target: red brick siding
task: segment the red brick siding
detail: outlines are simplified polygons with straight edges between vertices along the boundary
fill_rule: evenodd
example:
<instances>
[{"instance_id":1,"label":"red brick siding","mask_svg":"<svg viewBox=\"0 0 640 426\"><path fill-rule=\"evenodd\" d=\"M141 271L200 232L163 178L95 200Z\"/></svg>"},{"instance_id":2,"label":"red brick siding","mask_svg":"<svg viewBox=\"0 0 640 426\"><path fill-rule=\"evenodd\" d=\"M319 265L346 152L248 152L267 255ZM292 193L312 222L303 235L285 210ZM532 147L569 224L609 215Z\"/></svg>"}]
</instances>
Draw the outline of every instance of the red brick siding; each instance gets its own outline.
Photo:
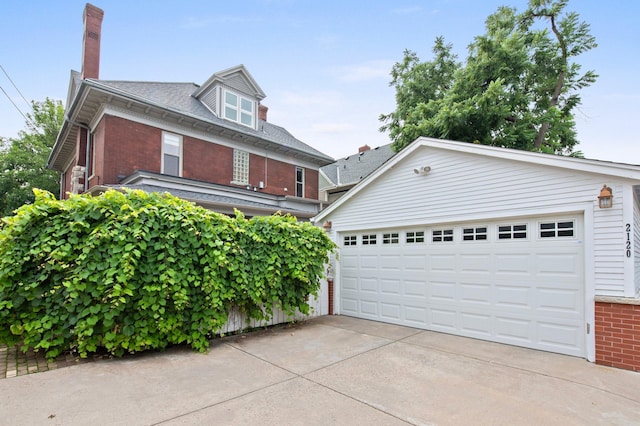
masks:
<instances>
[{"instance_id":1,"label":"red brick siding","mask_svg":"<svg viewBox=\"0 0 640 426\"><path fill-rule=\"evenodd\" d=\"M119 183L118 175L127 176L138 170L143 170L160 173L161 163L161 149L162 133L160 129L113 116L105 116L103 120L105 125L104 136L97 146L101 147L104 153L102 174L100 180L100 184L115 184Z\"/></svg>"},{"instance_id":2,"label":"red brick siding","mask_svg":"<svg viewBox=\"0 0 640 426\"><path fill-rule=\"evenodd\" d=\"M90 186L102 184L119 184L119 176L129 176L137 170L143 170L160 173L162 133L161 129L120 118L106 115L96 128L93 137L95 153L95 167L94 176L90 182ZM183 135L183 177L208 182L229 185L233 178L233 148L220 145ZM258 188L261 181L266 185L260 192L278 195L295 195L295 175L296 165L263 157L251 153L249 163L249 184ZM318 170L305 169L305 198L318 199Z\"/></svg>"},{"instance_id":3,"label":"red brick siding","mask_svg":"<svg viewBox=\"0 0 640 426\"><path fill-rule=\"evenodd\" d=\"M232 181L233 175L233 148L226 147L186 136L183 139L183 177L193 179L210 182L228 185Z\"/></svg>"},{"instance_id":4,"label":"red brick siding","mask_svg":"<svg viewBox=\"0 0 640 426\"><path fill-rule=\"evenodd\" d=\"M596 354L596 363L640 372L640 305L633 305L596 302L595 307L595 332Z\"/></svg>"}]
</instances>

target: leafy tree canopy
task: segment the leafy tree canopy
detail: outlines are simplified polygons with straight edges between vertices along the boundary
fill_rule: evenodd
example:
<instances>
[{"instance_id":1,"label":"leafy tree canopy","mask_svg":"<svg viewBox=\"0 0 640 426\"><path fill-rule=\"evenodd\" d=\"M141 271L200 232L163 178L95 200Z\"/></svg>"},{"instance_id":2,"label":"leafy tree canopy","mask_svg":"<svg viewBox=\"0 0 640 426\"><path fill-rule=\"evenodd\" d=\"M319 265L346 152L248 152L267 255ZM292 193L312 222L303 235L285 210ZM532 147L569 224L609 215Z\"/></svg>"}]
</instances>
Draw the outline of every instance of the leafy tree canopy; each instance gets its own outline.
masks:
<instances>
[{"instance_id":1,"label":"leafy tree canopy","mask_svg":"<svg viewBox=\"0 0 640 426\"><path fill-rule=\"evenodd\" d=\"M26 131L21 131L17 138L6 139L0 140L0 217L10 215L17 208L26 203L32 203L34 199L34 187L54 193L59 193L59 177L56 172L47 169L46 163L64 119L64 110L61 101L55 101L48 98L41 102L32 101L32 113L27 114Z\"/></svg>"},{"instance_id":2,"label":"leafy tree canopy","mask_svg":"<svg viewBox=\"0 0 640 426\"><path fill-rule=\"evenodd\" d=\"M393 149L397 152L421 136L441 138L511 148L567 155L582 155L574 151L577 141L573 110L582 102L577 91L595 82L597 76L593 71L581 72L581 66L573 61L577 56L598 46L587 23L580 21L577 12L564 12L569 0L530 0L527 10L518 14L515 8L501 7L486 20L486 33L476 37L469 46L466 63L462 64L442 36L435 39L432 61L421 62L415 52L405 50L403 60L392 67L390 85L396 89L396 110L379 118L384 123L380 130L389 132Z\"/></svg>"}]
</instances>

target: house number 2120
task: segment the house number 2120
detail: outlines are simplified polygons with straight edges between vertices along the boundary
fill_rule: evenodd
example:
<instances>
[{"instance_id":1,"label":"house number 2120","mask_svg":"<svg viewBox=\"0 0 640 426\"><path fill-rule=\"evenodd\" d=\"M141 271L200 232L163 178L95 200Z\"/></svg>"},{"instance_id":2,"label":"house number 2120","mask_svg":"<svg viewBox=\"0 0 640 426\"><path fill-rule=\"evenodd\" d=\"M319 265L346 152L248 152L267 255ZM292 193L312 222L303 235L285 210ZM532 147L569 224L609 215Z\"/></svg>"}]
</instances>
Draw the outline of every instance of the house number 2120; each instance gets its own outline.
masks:
<instances>
[{"instance_id":1,"label":"house number 2120","mask_svg":"<svg viewBox=\"0 0 640 426\"><path fill-rule=\"evenodd\" d=\"M631 227L630 223L625 225L626 237L626 257L629 258L631 257L631 242L630 235L631 231Z\"/></svg>"}]
</instances>

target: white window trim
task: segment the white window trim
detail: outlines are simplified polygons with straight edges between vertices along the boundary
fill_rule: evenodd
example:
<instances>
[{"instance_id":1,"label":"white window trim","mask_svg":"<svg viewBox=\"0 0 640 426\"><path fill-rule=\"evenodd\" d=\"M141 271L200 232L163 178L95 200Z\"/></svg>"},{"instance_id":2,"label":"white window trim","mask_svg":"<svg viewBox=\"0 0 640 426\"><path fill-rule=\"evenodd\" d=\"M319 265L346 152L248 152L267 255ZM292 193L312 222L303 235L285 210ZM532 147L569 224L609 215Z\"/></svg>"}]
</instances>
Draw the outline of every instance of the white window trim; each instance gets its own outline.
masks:
<instances>
[{"instance_id":1,"label":"white window trim","mask_svg":"<svg viewBox=\"0 0 640 426\"><path fill-rule=\"evenodd\" d=\"M250 152L238 149L233 149L232 179L231 184L240 185L244 186L249 185L249 177L250 169L249 165L250 159ZM243 174L246 174L246 182L239 179L235 179L239 176L236 176L236 164L237 158L236 156L241 154L246 157L245 166L244 166L246 170L243 170Z\"/></svg>"},{"instance_id":2,"label":"white window trim","mask_svg":"<svg viewBox=\"0 0 640 426\"><path fill-rule=\"evenodd\" d=\"M174 133L164 131L162 132L161 149L161 173L165 175L165 137L168 135L173 136L178 138L179 148L178 177L182 177L183 173L183 139L182 135Z\"/></svg>"},{"instance_id":3,"label":"white window trim","mask_svg":"<svg viewBox=\"0 0 640 426\"><path fill-rule=\"evenodd\" d=\"M221 113L221 117L229 121L234 122L243 126L255 129L257 121L257 103L254 99L244 96L239 93L225 88L222 90ZM243 99L248 101L252 104L251 119L251 123L252 124L248 125L242 122L242 112L244 111L241 107L242 101ZM238 104L236 105L227 104L226 99L227 93L232 94L238 98ZM226 112L227 106L233 108L236 112L236 120L227 117Z\"/></svg>"},{"instance_id":4,"label":"white window trim","mask_svg":"<svg viewBox=\"0 0 640 426\"><path fill-rule=\"evenodd\" d=\"M304 198L305 196L305 168L300 166L296 166L295 171L295 194L297 197ZM298 195L297 187L299 182L298 179L298 170L302 170L302 180L300 183L302 184L302 188L301 195Z\"/></svg>"}]
</instances>

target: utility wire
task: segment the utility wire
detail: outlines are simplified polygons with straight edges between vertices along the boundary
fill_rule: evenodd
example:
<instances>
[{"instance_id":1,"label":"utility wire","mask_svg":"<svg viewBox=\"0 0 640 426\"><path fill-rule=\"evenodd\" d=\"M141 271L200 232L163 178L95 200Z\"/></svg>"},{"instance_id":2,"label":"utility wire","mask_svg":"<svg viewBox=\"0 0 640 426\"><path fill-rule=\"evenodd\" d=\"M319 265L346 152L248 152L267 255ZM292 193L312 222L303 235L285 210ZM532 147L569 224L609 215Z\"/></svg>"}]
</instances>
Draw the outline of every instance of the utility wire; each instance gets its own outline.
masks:
<instances>
[{"instance_id":1,"label":"utility wire","mask_svg":"<svg viewBox=\"0 0 640 426\"><path fill-rule=\"evenodd\" d=\"M20 95L27 105L29 105L30 110L31 109L31 105L26 99L22 93L15 84L7 72L1 64L0 63L0 68L4 73L13 86Z\"/></svg>"},{"instance_id":2,"label":"utility wire","mask_svg":"<svg viewBox=\"0 0 640 426\"><path fill-rule=\"evenodd\" d=\"M0 88L7 98L21 115L22 115L27 123L31 123L31 121L20 109L11 98L7 93L1 85Z\"/></svg>"}]
</instances>

